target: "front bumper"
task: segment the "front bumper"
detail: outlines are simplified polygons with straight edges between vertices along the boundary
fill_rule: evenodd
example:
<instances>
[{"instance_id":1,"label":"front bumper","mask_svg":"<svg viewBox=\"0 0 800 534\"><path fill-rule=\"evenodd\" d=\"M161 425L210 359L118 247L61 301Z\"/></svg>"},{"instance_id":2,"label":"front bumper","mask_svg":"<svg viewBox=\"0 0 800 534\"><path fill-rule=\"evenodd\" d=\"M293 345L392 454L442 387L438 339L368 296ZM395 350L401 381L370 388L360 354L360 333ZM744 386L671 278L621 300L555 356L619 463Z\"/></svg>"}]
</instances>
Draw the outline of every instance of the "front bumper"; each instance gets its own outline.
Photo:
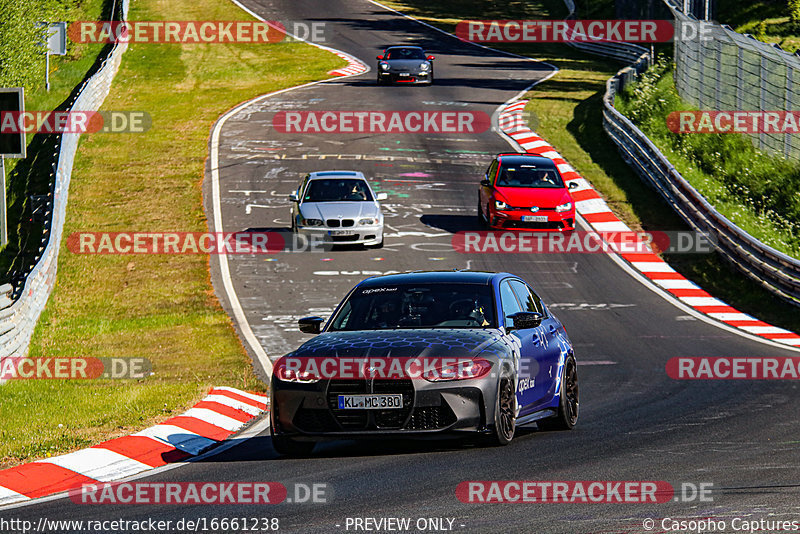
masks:
<instances>
[{"instance_id":1,"label":"front bumper","mask_svg":"<svg viewBox=\"0 0 800 534\"><path fill-rule=\"evenodd\" d=\"M490 377L465 381L429 382L421 379L409 380L330 380L309 384L287 383L272 377L271 420L275 434L315 440L358 438L405 437L438 437L490 431L487 421L494 421L494 400L496 396L497 379ZM403 395L403 407L399 409L373 410L347 410L338 408L338 395L359 393L399 393Z\"/></svg>"},{"instance_id":2,"label":"front bumper","mask_svg":"<svg viewBox=\"0 0 800 534\"><path fill-rule=\"evenodd\" d=\"M431 76L431 71L421 72L403 72L383 71L379 71L378 75L383 82L388 83L429 84L432 77Z\"/></svg>"},{"instance_id":3,"label":"front bumper","mask_svg":"<svg viewBox=\"0 0 800 534\"><path fill-rule=\"evenodd\" d=\"M533 212L529 210L513 210L504 211L496 210L491 210L489 218L490 227L494 229L518 229L552 231L569 231L574 230L575 224L575 213L574 209L569 211L560 213L553 210ZM524 220L530 217L546 217L547 221L539 220Z\"/></svg>"},{"instance_id":4,"label":"front bumper","mask_svg":"<svg viewBox=\"0 0 800 534\"><path fill-rule=\"evenodd\" d=\"M381 243L383 239L383 225L356 225L348 228L310 227L298 227L297 232L304 235L308 238L328 244L340 245L377 245Z\"/></svg>"}]
</instances>

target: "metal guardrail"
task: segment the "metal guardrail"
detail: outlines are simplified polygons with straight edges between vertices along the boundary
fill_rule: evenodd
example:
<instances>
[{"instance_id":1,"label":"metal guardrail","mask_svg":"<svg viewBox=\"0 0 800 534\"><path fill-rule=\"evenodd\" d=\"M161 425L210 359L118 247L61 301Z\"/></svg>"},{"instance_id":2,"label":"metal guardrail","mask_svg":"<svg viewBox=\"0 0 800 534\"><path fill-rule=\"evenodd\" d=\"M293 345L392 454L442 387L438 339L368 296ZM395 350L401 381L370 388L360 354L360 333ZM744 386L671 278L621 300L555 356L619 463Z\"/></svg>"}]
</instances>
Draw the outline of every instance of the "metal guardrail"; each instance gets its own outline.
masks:
<instances>
[{"instance_id":1,"label":"metal guardrail","mask_svg":"<svg viewBox=\"0 0 800 534\"><path fill-rule=\"evenodd\" d=\"M27 352L34 328L52 290L55 281L59 248L65 219L68 193L72 169L80 133L63 133L61 137L56 159L54 163L55 179L47 196L45 231L35 265L24 281L23 287L16 290L11 284L0 285L0 358L24 356ZM127 43L117 43L112 49L97 72L84 82L78 94L71 104L70 110L83 111L97 111L109 92L111 83L118 70L123 54L127 48ZM121 4L122 20L127 19L129 0L123 0Z\"/></svg>"},{"instance_id":2,"label":"metal guardrail","mask_svg":"<svg viewBox=\"0 0 800 534\"><path fill-rule=\"evenodd\" d=\"M626 117L614 108L614 99L621 82L619 74L608 81L604 98L603 127L615 143L625 159L637 172L644 179L660 193L693 229L709 234L717 250L744 273L768 290L794 305L800 305L800 262L758 241L718 212L674 167L652 142Z\"/></svg>"},{"instance_id":3,"label":"metal guardrail","mask_svg":"<svg viewBox=\"0 0 800 534\"><path fill-rule=\"evenodd\" d=\"M604 98L603 128L615 143L623 157L643 179L661 194L675 210L694 230L708 234L716 249L730 262L746 275L766 289L792 304L800 306L800 261L776 250L754 238L720 213L682 176L652 142L627 118L614 107L615 94L649 67L650 58L648 50L640 46L621 43L570 43L573 47L588 52L626 61L631 60L632 65L625 67L607 82ZM572 16L574 9L573 0L564 0Z\"/></svg>"}]
</instances>

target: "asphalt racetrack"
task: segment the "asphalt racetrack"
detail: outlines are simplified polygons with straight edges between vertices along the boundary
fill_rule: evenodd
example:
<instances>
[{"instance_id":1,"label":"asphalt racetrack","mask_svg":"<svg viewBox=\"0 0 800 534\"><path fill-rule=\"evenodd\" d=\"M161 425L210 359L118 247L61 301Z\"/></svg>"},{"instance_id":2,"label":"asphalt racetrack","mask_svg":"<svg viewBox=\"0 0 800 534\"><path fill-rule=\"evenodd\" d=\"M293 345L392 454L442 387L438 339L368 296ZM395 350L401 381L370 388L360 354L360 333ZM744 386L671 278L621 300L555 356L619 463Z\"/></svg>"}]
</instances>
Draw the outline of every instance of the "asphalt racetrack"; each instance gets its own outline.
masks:
<instances>
[{"instance_id":1,"label":"asphalt racetrack","mask_svg":"<svg viewBox=\"0 0 800 534\"><path fill-rule=\"evenodd\" d=\"M325 443L308 459L286 459L274 452L265 422L226 450L175 469L155 470L142 481L276 481L293 490L295 484L325 484L327 502L262 505L78 505L63 496L12 510L18 518L107 519L254 517L277 518L284 532L354 532L357 518L445 518L437 531L562 533L663 532L662 518L711 518L727 521L727 533L734 518L796 520L800 511L800 449L797 381L675 381L666 376L665 363L675 356L794 356L798 353L758 342L697 319L644 285L605 254L461 254L450 245L454 232L476 229L477 184L494 154L515 149L497 132L377 134L278 133L272 126L273 115L282 111L423 111L495 113L499 106L536 81L553 73L548 65L465 43L366 1L246 0L244 5L267 20L326 21L328 45L360 58L373 68L371 72L287 91L246 105L225 121L219 132L218 207L213 201L210 166L204 189L208 220L221 222L225 232L251 230L288 231L290 206L287 197L304 173L320 170L358 170L390 197L383 203L387 229L384 248L226 257L231 284L253 336L273 361L309 338L296 329L299 316L327 315L352 286L367 276L394 271L465 268L516 273L532 284L563 322L575 346L581 389L581 412L578 426L571 432L520 431L507 448L448 442ZM666 503L496 504L463 503L455 495L459 483L477 480L587 481L667 481L677 492ZM414 43L436 56L434 86L376 86L373 60L387 44ZM682 499L681 484L713 483L712 500ZM218 257L212 257L212 280L223 304L233 315Z\"/></svg>"}]
</instances>

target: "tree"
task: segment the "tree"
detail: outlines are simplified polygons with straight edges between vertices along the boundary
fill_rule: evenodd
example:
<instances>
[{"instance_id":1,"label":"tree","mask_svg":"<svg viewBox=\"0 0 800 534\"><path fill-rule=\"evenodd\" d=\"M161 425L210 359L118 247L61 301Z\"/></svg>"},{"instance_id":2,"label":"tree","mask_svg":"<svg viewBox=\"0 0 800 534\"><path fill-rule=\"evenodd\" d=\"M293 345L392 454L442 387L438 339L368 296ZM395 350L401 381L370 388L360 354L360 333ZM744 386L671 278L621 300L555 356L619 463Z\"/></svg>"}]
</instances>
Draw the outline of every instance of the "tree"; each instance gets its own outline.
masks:
<instances>
[{"instance_id":1,"label":"tree","mask_svg":"<svg viewBox=\"0 0 800 534\"><path fill-rule=\"evenodd\" d=\"M796 25L800 23L800 0L788 0L788 7L790 22Z\"/></svg>"}]
</instances>

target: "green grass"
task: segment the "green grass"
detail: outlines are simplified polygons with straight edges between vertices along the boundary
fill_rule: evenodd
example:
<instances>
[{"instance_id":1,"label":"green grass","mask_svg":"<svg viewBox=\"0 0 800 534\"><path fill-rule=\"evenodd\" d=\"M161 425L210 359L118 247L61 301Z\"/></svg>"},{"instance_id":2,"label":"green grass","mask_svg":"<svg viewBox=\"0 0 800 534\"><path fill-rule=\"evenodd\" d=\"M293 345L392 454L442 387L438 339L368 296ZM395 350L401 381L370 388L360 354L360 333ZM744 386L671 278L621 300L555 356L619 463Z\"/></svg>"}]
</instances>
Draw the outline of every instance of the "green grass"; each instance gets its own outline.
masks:
<instances>
[{"instance_id":1,"label":"green grass","mask_svg":"<svg viewBox=\"0 0 800 534\"><path fill-rule=\"evenodd\" d=\"M786 0L750 0L746 2L739 0L717 0L717 14L716 18L720 23L729 25L736 31L740 33L749 33L761 41L769 43L777 43L785 50L792 53L800 49L800 26L790 21L789 12Z\"/></svg>"},{"instance_id":2,"label":"green grass","mask_svg":"<svg viewBox=\"0 0 800 534\"><path fill-rule=\"evenodd\" d=\"M553 63L561 69L556 75L535 87L523 97L530 100L525 109L537 115L537 132L560 152L603 196L617 215L634 230L688 230L687 226L658 194L647 186L619 155L616 146L602 129L602 98L607 80L621 68L621 64L578 52L566 45L554 44L536 44L509 46L492 44L492 46ZM706 255L670 255L665 257L671 266L715 296L744 312L749 313L773 324L796 331L800 330L800 316L796 308L764 290L759 285L732 269L720 255L715 253ZM391 1L391 6L414 16L424 16L429 23L451 32L458 20L471 19L558 18L567 14L562 0L542 0L527 2L523 6L527 15L520 14L520 6L513 2L514 10L505 11L504 4L493 3L486 7L480 2L440 2L428 0ZM597 3L596 18L614 18L609 3ZM579 15L583 18L591 18L581 11L579 2ZM664 47L657 46L656 51L665 51Z\"/></svg>"},{"instance_id":3,"label":"green grass","mask_svg":"<svg viewBox=\"0 0 800 534\"><path fill-rule=\"evenodd\" d=\"M13 276L32 265L42 239L42 225L28 222L30 214L29 196L48 193L57 140L55 135L29 133L26 137L28 143L26 160L5 159L6 172L8 243L0 252L0 283L20 281ZM78 85L92 71L101 52L111 48L100 44L76 44L68 41L67 56L50 56L50 91L46 90L43 75L38 86L25 87L25 109L31 111L64 110L68 107ZM104 0L83 0L67 11L70 20L108 20L112 2ZM44 62L42 58L42 73L44 73Z\"/></svg>"},{"instance_id":4,"label":"green grass","mask_svg":"<svg viewBox=\"0 0 800 534\"><path fill-rule=\"evenodd\" d=\"M676 168L705 198L730 220L764 243L791 256L800 257L800 164L757 151L748 137L741 134L674 134L667 128L667 117L671 112L695 109L682 100L675 89L671 69L664 63L660 63L618 96L617 103L618 109L632 120L653 141Z\"/></svg>"},{"instance_id":5,"label":"green grass","mask_svg":"<svg viewBox=\"0 0 800 534\"><path fill-rule=\"evenodd\" d=\"M263 391L227 314L220 307L210 283L207 255L151 256L73 255L62 240L57 283L33 336L30 357L149 357L155 374L143 380L13 381L0 387L3 423L0 433L0 463L9 465L78 448L141 429L186 409L216 384ZM92 134L82 136L73 172L64 235L84 231L207 231L201 192L209 131L220 114L253 96L327 77L326 72L345 63L334 55L298 42L267 45L194 45L134 44L127 50L103 110L145 110L152 116L152 128L144 134ZM140 0L132 4L131 20L245 20L249 16L227 0L170 0Z\"/></svg>"}]
</instances>

